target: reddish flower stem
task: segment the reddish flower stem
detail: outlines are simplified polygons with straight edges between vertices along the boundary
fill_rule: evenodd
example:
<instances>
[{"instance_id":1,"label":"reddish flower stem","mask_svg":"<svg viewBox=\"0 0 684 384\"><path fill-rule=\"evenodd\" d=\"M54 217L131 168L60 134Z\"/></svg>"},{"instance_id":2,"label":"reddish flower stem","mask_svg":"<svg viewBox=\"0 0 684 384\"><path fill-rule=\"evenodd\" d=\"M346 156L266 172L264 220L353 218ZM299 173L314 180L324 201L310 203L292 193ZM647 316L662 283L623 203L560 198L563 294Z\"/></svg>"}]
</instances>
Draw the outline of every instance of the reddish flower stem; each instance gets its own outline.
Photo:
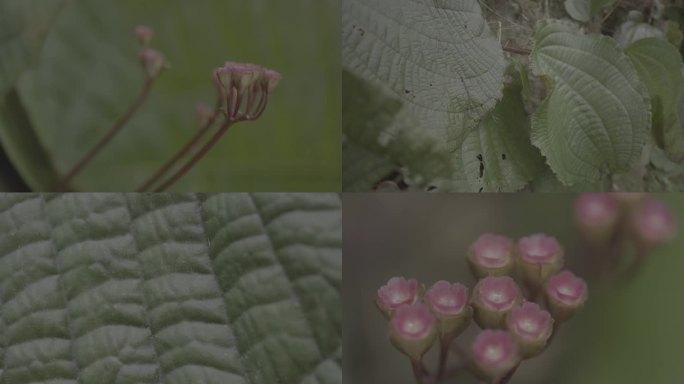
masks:
<instances>
[{"instance_id":1,"label":"reddish flower stem","mask_svg":"<svg viewBox=\"0 0 684 384\"><path fill-rule=\"evenodd\" d=\"M163 192L178 181L183 176L200 160L201 160L235 122L239 121L241 120L233 120L227 119L219 129L203 147L180 169L165 182L154 190L154 192Z\"/></svg>"},{"instance_id":2,"label":"reddish flower stem","mask_svg":"<svg viewBox=\"0 0 684 384\"><path fill-rule=\"evenodd\" d=\"M148 96L156 77L147 76L143 87L139 95L135 101L124 115L120 117L96 145L72 168L60 182L57 187L57 191L65 191L70 189L69 184L75 176L79 174L85 167L121 130L130 120L133 115L138 111Z\"/></svg>"},{"instance_id":3,"label":"reddish flower stem","mask_svg":"<svg viewBox=\"0 0 684 384\"><path fill-rule=\"evenodd\" d=\"M507 52L526 56L530 54L530 51L525 49L511 47L507 47L503 46L502 49Z\"/></svg>"},{"instance_id":4,"label":"reddish flower stem","mask_svg":"<svg viewBox=\"0 0 684 384\"><path fill-rule=\"evenodd\" d=\"M213 115L210 118L181 150L169 160L151 177L137 189L137 192L145 192L165 174L183 157L193 148L204 135L208 132L218 116L221 112L222 98L219 96Z\"/></svg>"}]
</instances>

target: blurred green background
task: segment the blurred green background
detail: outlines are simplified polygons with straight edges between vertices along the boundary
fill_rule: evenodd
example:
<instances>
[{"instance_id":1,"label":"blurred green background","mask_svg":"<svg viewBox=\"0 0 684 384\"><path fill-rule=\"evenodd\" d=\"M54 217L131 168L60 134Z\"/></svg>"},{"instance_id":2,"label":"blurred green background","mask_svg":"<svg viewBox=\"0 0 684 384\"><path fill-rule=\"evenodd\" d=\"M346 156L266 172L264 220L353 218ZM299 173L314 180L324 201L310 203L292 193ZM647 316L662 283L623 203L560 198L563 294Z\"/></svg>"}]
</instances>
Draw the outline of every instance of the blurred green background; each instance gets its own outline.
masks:
<instances>
[{"instance_id":1,"label":"blurred green background","mask_svg":"<svg viewBox=\"0 0 684 384\"><path fill-rule=\"evenodd\" d=\"M396 350L387 340L387 322L374 305L375 292L392 276L414 277L428 286L438 280L460 281L472 288L476 280L470 276L464 257L468 246L484 231L518 237L537 232L545 232L557 237L566 249L566 265L580 275L586 277L587 257L573 220L573 205L576 195L558 194L345 194L343 198L344 263L343 304L345 342L344 381L350 384L383 383L413 383L412 372L407 358ZM684 383L684 301L682 294L684 267L684 239L679 235L674 243L653 252L635 279L627 284L609 280L589 280L589 299L585 308L578 316L564 324L548 349L541 355L523 363L510 382L514 384L571 383L594 384L617 383L626 384L661 383ZM679 221L684 217L684 195L657 195L673 208ZM473 324L458 340L469 346L478 328ZM478 383L466 374L445 382ZM436 347L427 356L428 365L434 370Z\"/></svg>"},{"instance_id":2,"label":"blurred green background","mask_svg":"<svg viewBox=\"0 0 684 384\"><path fill-rule=\"evenodd\" d=\"M212 82L212 70L227 61L253 62L281 72L283 79L260 120L234 125L209 155L172 189L178 191L313 191L340 190L341 168L339 3L334 0L149 0L143 1L131 0L0 0L0 61L0 69L27 62L14 84L14 96L0 98L0 135L9 158L32 189L45 190L54 186L55 173L64 174L130 106L143 84L143 74L137 59L137 44L132 30L139 24L150 25L156 31L152 46L164 52L172 67L160 77L144 107L115 139L73 182L74 189L93 191L134 189L177 151L199 127L194 108L197 102L215 103L215 89ZM0 71L0 84L12 80L11 71ZM26 59L33 50L38 50L33 60ZM39 36L46 34L43 45Z\"/></svg>"}]
</instances>

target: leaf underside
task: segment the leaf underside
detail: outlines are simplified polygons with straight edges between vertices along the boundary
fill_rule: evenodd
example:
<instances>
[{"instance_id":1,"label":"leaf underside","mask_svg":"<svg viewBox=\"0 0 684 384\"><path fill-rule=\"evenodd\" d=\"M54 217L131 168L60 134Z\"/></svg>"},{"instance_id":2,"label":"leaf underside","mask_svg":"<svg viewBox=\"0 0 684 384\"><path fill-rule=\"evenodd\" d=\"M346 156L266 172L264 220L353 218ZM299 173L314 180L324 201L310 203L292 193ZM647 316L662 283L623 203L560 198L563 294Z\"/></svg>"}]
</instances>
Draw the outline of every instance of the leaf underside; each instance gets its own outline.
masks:
<instances>
[{"instance_id":1,"label":"leaf underside","mask_svg":"<svg viewBox=\"0 0 684 384\"><path fill-rule=\"evenodd\" d=\"M414 185L426 186L442 178L452 180L462 176L462 171L456 168L452 155L460 146L467 133L494 107L501 94L505 61L499 43L492 35L476 0L459 1L453 0L345 0L342 4L342 46L343 68L354 78L369 83L367 87L402 106L391 123L376 131L375 135L364 135L363 141L355 143L367 149L379 142L385 147L376 155L407 167L407 174L414 179ZM422 162L407 164L396 157L397 152L415 160L427 153ZM343 89L346 100L348 90L353 92L359 85ZM422 171L431 168L429 175ZM467 184L459 187L469 190Z\"/></svg>"},{"instance_id":2,"label":"leaf underside","mask_svg":"<svg viewBox=\"0 0 684 384\"><path fill-rule=\"evenodd\" d=\"M77 194L55 195L5 194L0 200L0 383L204 383L227 384L274 383L341 384L341 312L340 305L341 265L340 200L336 194L218 194L214 195L178 194Z\"/></svg>"},{"instance_id":3,"label":"leaf underside","mask_svg":"<svg viewBox=\"0 0 684 384\"><path fill-rule=\"evenodd\" d=\"M560 22L550 22L540 26L535 35L535 46L530 56L534 73L547 79L551 85L550 93L532 117L532 142L539 148L559 180L568 186L578 182L598 180L602 174L626 171L639 160L650 125L650 105L647 93L640 81L636 71L626 56L613 39L603 36L580 34L575 26Z\"/></svg>"}]
</instances>

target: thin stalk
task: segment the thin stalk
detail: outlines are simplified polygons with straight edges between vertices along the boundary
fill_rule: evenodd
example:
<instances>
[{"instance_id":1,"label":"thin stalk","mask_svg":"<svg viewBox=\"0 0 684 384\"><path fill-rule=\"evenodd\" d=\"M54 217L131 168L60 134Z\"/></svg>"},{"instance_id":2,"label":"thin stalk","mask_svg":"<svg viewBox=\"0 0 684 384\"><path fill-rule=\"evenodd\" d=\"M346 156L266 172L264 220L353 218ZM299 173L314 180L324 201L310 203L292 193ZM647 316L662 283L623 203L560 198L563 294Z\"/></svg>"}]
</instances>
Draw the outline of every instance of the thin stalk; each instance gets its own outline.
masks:
<instances>
[{"instance_id":1,"label":"thin stalk","mask_svg":"<svg viewBox=\"0 0 684 384\"><path fill-rule=\"evenodd\" d=\"M135 101L124 115L120 117L108 131L92 149L71 169L57 186L57 191L64 191L68 189L69 184L73 178L81 172L85 167L121 130L130 120L133 115L138 111L148 96L156 77L147 76L143 88Z\"/></svg>"},{"instance_id":2,"label":"thin stalk","mask_svg":"<svg viewBox=\"0 0 684 384\"><path fill-rule=\"evenodd\" d=\"M525 49L510 47L503 46L502 49L507 52L526 56L530 54L530 51Z\"/></svg>"},{"instance_id":3,"label":"thin stalk","mask_svg":"<svg viewBox=\"0 0 684 384\"><path fill-rule=\"evenodd\" d=\"M138 192L142 192L146 191L164 175L182 158L189 152L210 129L218 116L221 112L222 99L219 95L214 113L206 123L202 126L185 146L169 160L151 177L137 189Z\"/></svg>"},{"instance_id":4,"label":"thin stalk","mask_svg":"<svg viewBox=\"0 0 684 384\"><path fill-rule=\"evenodd\" d=\"M498 383L499 384L504 384L508 383L513 376L519 366L520 365L517 365L506 374Z\"/></svg>"},{"instance_id":5,"label":"thin stalk","mask_svg":"<svg viewBox=\"0 0 684 384\"><path fill-rule=\"evenodd\" d=\"M194 166L198 161L202 159L232 125L234 123L241 120L232 120L228 119L202 148L180 169L165 182L154 190L154 192L162 192L164 191L174 184Z\"/></svg>"}]
</instances>

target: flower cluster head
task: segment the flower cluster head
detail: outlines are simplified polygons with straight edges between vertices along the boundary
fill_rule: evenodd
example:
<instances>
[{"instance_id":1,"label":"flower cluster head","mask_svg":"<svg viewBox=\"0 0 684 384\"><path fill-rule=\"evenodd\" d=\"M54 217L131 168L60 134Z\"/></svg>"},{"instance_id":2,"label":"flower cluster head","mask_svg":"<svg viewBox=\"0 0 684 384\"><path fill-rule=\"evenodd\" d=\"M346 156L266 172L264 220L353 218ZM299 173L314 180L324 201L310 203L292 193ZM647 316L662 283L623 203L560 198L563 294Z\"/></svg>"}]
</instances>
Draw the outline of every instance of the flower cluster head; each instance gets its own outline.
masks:
<instances>
[{"instance_id":1,"label":"flower cluster head","mask_svg":"<svg viewBox=\"0 0 684 384\"><path fill-rule=\"evenodd\" d=\"M261 116L266 107L269 96L281 81L281 75L277 72L255 64L230 62L226 62L223 67L217 68L214 72L215 80L224 99L224 104L227 117L233 121L248 120L254 120Z\"/></svg>"},{"instance_id":2,"label":"flower cluster head","mask_svg":"<svg viewBox=\"0 0 684 384\"><path fill-rule=\"evenodd\" d=\"M675 237L677 230L677 224L671 209L665 204L649 194L645 193L588 193L580 195L575 204L575 216L578 227L584 236L593 253L591 262L595 264L602 273L619 273L623 270L633 273L637 270L648 251L671 242ZM625 259L630 259L624 255L632 249L637 251L631 268L621 268L621 262Z\"/></svg>"},{"instance_id":3,"label":"flower cluster head","mask_svg":"<svg viewBox=\"0 0 684 384\"><path fill-rule=\"evenodd\" d=\"M452 343L458 342L459 336L474 322L481 330L470 347L468 370L475 375L489 382L507 381L521 362L543 352L560 324L579 312L587 299L588 292L586 282L569 271L563 270L564 250L556 238L543 234L534 234L517 240L494 234L483 234L467 249L466 258L474 277L478 280L472 289L472 295L464 284L440 280L424 291L418 280L394 277L378 290L375 301L379 309L390 319L389 338L396 348L411 358L417 378L427 373L422 365L422 357L436 341L440 340L440 362L445 362ZM438 382L444 370L442 364L430 382Z\"/></svg>"}]
</instances>

